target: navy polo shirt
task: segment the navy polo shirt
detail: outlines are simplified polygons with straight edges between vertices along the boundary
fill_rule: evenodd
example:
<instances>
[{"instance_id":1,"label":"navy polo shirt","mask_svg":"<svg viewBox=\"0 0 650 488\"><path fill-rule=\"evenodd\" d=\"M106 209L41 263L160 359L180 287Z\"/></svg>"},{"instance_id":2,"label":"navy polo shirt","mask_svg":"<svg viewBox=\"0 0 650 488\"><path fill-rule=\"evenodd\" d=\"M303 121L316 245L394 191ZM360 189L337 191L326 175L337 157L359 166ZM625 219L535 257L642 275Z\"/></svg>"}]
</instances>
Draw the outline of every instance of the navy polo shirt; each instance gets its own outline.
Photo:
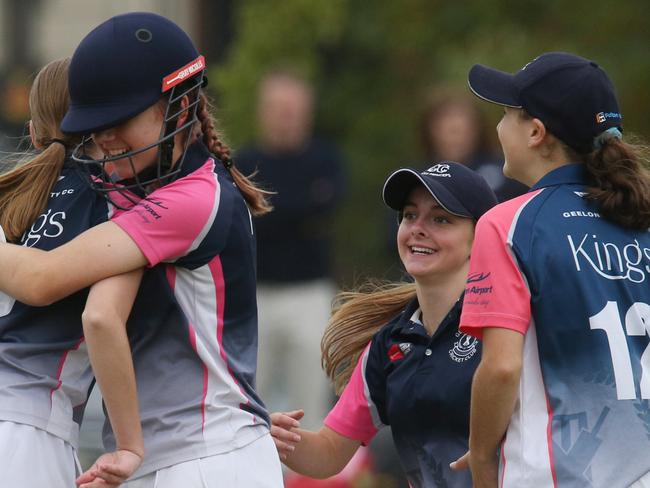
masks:
<instances>
[{"instance_id":1,"label":"navy polo shirt","mask_svg":"<svg viewBox=\"0 0 650 488\"><path fill-rule=\"evenodd\" d=\"M342 435L367 443L382 425L391 425L394 441L407 477L413 487L470 487L471 483L469 472L452 472L448 465L468 450L470 393L472 377L480 359L480 344L478 340L458 331L462 299L458 301L443 320L433 336L429 336L421 322L418 302L415 298L399 315L380 330L362 355L349 383L336 406L326 420L326 425Z\"/></svg>"}]
</instances>

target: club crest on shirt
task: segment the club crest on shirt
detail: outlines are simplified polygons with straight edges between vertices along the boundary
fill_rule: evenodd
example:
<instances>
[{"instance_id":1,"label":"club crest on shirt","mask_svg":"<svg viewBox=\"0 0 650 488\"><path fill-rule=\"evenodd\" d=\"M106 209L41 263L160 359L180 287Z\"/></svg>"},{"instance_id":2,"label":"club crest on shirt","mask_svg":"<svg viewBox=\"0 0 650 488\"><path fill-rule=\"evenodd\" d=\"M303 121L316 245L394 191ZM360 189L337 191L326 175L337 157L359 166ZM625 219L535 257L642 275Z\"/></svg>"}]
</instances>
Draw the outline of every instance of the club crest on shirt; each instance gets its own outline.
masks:
<instances>
[{"instance_id":1,"label":"club crest on shirt","mask_svg":"<svg viewBox=\"0 0 650 488\"><path fill-rule=\"evenodd\" d=\"M476 353L478 341L475 337L465 334L459 331L454 335L457 339L453 346L449 351L449 355L452 360L458 363L461 363L470 359Z\"/></svg>"}]
</instances>

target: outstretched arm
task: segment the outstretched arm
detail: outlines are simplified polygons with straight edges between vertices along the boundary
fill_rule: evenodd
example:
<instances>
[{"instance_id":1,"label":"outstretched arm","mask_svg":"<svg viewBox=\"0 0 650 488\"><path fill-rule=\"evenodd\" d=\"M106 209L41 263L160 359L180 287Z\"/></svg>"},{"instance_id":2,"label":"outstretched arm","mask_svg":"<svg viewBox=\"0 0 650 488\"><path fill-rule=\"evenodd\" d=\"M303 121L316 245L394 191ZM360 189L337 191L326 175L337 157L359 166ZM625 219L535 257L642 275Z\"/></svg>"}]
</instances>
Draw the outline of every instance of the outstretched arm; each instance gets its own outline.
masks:
<instances>
[{"instance_id":1,"label":"outstretched arm","mask_svg":"<svg viewBox=\"0 0 650 488\"><path fill-rule=\"evenodd\" d=\"M116 451L101 456L87 472L79 478L78 482L82 487L105 486L117 486L131 476L142 462L144 450L138 407L135 377L131 353L126 331L126 321L130 313L142 276L142 268L129 273L109 278L92 285L82 317L85 337L92 366L106 406L108 414L116 439Z\"/></svg>"},{"instance_id":2,"label":"outstretched arm","mask_svg":"<svg viewBox=\"0 0 650 488\"><path fill-rule=\"evenodd\" d=\"M147 260L133 240L119 226L112 222L105 222L86 231L71 241L49 252L10 244L0 244L0 291L12 296L23 303L35 306L42 306L50 304L105 278L135 270L146 265Z\"/></svg>"},{"instance_id":3,"label":"outstretched arm","mask_svg":"<svg viewBox=\"0 0 650 488\"><path fill-rule=\"evenodd\" d=\"M322 427L317 433L297 428L297 419L301 417L302 410L284 413L280 412L271 414L272 426L272 434L283 463L291 469L306 476L322 479L327 478L339 473L348 463L362 443L343 436L326 426Z\"/></svg>"}]
</instances>

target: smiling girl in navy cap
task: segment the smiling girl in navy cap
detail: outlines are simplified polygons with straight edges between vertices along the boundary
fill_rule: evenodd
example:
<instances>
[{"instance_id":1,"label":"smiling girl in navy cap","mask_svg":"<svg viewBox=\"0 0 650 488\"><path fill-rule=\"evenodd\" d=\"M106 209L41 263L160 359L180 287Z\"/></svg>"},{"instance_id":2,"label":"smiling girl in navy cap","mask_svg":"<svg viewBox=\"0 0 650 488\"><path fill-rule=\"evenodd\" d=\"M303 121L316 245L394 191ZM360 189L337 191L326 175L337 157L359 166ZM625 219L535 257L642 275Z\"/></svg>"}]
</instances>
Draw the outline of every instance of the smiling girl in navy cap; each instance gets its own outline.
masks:
<instances>
[{"instance_id":1,"label":"smiling girl in navy cap","mask_svg":"<svg viewBox=\"0 0 650 488\"><path fill-rule=\"evenodd\" d=\"M393 285L378 290L342 294L340 307L334 314L323 338L323 362L341 397L325 420L325 425L318 433L297 429L301 411L272 414L274 439L285 464L292 469L308 476L324 478L339 472L362 444L367 444L382 426L389 425L407 478L413 487L471 487L470 474L451 472L448 464L465 451L468 444L470 382L480 357L480 346L477 340L458 331L461 304L466 285L467 273L476 220L497 202L485 179L460 163L442 162L420 172L409 168L400 169L389 176L384 186L383 197L386 204L399 213L400 223L397 235L397 244L401 261L414 283Z\"/></svg>"},{"instance_id":2,"label":"smiling girl in navy cap","mask_svg":"<svg viewBox=\"0 0 650 488\"><path fill-rule=\"evenodd\" d=\"M470 453L458 466L470 465L475 487L582 487L613 488L650 486L650 243L650 179L638 148L622 141L622 118L612 84L604 70L594 62L568 53L545 53L513 75L477 64L469 72L469 88L481 98L504 107L504 114L496 129L505 155L505 174L531 187L531 192L495 207L478 222L469 275L482 277L480 287L465 294L460 330L483 339L483 356L472 388Z\"/></svg>"}]
</instances>

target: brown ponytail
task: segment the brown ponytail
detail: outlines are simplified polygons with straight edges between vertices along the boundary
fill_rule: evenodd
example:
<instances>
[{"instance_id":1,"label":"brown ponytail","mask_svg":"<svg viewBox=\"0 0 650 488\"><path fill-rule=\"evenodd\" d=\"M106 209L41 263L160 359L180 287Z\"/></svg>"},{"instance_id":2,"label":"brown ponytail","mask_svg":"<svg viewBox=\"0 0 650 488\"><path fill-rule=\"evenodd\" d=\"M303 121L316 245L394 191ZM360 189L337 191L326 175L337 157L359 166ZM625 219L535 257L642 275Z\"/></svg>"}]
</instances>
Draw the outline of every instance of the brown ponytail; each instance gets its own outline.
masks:
<instances>
[{"instance_id":1,"label":"brown ponytail","mask_svg":"<svg viewBox=\"0 0 650 488\"><path fill-rule=\"evenodd\" d=\"M29 102L32 121L32 132L35 145L44 149L31 159L6 173L0 176L0 223L9 242L18 242L23 234L45 209L52 189L56 183L66 158L66 150L78 142L79 138L64 135L58 127L67 110L69 101L68 88L68 68L70 60L66 58L52 62L42 68L34 80L30 93Z\"/></svg>"},{"instance_id":2,"label":"brown ponytail","mask_svg":"<svg viewBox=\"0 0 650 488\"><path fill-rule=\"evenodd\" d=\"M368 283L358 290L351 292L343 292L337 295L332 316L325 331L321 344L323 368L333 384L337 394L341 393L349 380L361 354L376 332L404 309L407 304L416 296L415 284L409 283L390 283L386 284Z\"/></svg>"},{"instance_id":3,"label":"brown ponytail","mask_svg":"<svg viewBox=\"0 0 650 488\"><path fill-rule=\"evenodd\" d=\"M588 198L596 203L602 216L624 227L642 230L650 229L650 174L644 163L648 161L648 148L644 146L628 144L619 139L611 138L603 144L602 148L584 157L584 163L592 183L588 189Z\"/></svg>"},{"instance_id":4,"label":"brown ponytail","mask_svg":"<svg viewBox=\"0 0 650 488\"><path fill-rule=\"evenodd\" d=\"M201 125L201 129L203 136L203 141L210 151L216 155L229 169L235 183L243 195L253 215L257 216L264 215L273 209L267 200L267 196L273 193L261 189L256 186L253 181L242 174L232 163L230 148L220 139L220 134L216 127L215 120L211 112L211 106L209 101L204 93L199 92L199 103L197 109L197 116Z\"/></svg>"}]
</instances>

